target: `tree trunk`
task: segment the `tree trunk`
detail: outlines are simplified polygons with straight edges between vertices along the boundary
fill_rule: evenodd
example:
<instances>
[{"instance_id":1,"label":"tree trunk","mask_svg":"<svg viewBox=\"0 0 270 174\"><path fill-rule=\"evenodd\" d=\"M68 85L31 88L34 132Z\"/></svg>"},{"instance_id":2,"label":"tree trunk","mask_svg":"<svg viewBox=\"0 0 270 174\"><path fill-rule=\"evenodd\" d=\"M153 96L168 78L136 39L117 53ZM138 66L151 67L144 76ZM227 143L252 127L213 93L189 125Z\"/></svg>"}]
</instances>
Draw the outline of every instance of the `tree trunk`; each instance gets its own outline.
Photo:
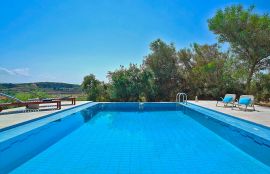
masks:
<instances>
[{"instance_id":1,"label":"tree trunk","mask_svg":"<svg viewBox=\"0 0 270 174\"><path fill-rule=\"evenodd\" d=\"M250 70L249 68L249 72L246 85L246 94L250 94L251 90L250 92L251 84L252 77L254 73L256 64L252 64Z\"/></svg>"}]
</instances>

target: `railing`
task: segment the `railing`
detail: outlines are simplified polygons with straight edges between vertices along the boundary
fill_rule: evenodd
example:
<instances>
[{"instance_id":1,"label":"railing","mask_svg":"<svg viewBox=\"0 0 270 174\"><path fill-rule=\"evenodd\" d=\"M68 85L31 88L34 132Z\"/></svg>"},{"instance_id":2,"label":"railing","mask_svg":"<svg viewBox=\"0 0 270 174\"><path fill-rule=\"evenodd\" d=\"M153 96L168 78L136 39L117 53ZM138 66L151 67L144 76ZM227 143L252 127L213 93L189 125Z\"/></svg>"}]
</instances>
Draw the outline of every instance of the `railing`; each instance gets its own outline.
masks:
<instances>
[{"instance_id":1,"label":"railing","mask_svg":"<svg viewBox=\"0 0 270 174\"><path fill-rule=\"evenodd\" d=\"M187 94L185 93L177 93L176 98L176 102L181 103L181 102L185 104L187 104Z\"/></svg>"},{"instance_id":2,"label":"railing","mask_svg":"<svg viewBox=\"0 0 270 174\"><path fill-rule=\"evenodd\" d=\"M0 97L1 96L14 100L18 102L22 102L22 101L15 97L2 93L0 93Z\"/></svg>"}]
</instances>

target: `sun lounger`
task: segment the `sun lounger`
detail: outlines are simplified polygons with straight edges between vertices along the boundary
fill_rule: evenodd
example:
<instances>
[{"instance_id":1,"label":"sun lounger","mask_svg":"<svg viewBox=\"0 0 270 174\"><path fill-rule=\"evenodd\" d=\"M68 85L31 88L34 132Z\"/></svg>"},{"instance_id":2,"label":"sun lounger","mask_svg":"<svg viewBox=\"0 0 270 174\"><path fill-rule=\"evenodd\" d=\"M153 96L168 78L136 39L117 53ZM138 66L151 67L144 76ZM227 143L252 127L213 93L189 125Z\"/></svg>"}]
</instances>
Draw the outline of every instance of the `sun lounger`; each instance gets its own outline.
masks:
<instances>
[{"instance_id":1,"label":"sun lounger","mask_svg":"<svg viewBox=\"0 0 270 174\"><path fill-rule=\"evenodd\" d=\"M235 106L236 96L236 94L227 94L223 97L225 98L220 97L221 100L220 101L218 100L216 104L217 107L218 105L218 103L223 103L225 108L226 106L227 108L228 104L232 104L233 108Z\"/></svg>"},{"instance_id":2,"label":"sun lounger","mask_svg":"<svg viewBox=\"0 0 270 174\"><path fill-rule=\"evenodd\" d=\"M40 101L38 100L45 101L58 101L56 100L63 101L71 101L71 105L75 105L76 103L76 98L74 97L60 97L58 98L46 98L42 99L38 98L33 99L29 99L29 101Z\"/></svg>"},{"instance_id":3,"label":"sun lounger","mask_svg":"<svg viewBox=\"0 0 270 174\"><path fill-rule=\"evenodd\" d=\"M0 103L0 112L5 108L11 106L15 106L20 107L24 106L28 109L33 109L37 110L39 109L39 105L41 104L45 104L54 103L56 104L56 109L61 109L61 101L59 100L43 101L44 100L27 101L22 101L12 96L2 93L0 93L0 97L1 96L12 99L13 100L15 100L15 102L5 103Z\"/></svg>"},{"instance_id":4,"label":"sun lounger","mask_svg":"<svg viewBox=\"0 0 270 174\"><path fill-rule=\"evenodd\" d=\"M75 105L76 103L76 98L74 97L61 97L59 98L55 98L51 99L54 100L67 101L71 101L71 105Z\"/></svg>"},{"instance_id":5,"label":"sun lounger","mask_svg":"<svg viewBox=\"0 0 270 174\"><path fill-rule=\"evenodd\" d=\"M241 106L245 106L244 110L245 110L246 112L248 107L252 107L253 109L253 111L255 111L254 100L254 96L252 95L241 95L238 102L237 103L237 107L240 109L242 109Z\"/></svg>"}]
</instances>

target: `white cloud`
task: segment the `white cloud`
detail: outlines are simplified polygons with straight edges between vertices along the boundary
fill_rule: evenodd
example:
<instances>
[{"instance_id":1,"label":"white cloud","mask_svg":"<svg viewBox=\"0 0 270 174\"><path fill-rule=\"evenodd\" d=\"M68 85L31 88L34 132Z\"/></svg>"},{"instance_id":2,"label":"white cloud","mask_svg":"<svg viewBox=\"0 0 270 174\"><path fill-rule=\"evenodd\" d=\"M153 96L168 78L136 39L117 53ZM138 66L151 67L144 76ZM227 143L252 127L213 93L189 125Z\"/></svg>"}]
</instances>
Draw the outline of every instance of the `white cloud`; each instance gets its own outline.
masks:
<instances>
[{"instance_id":1,"label":"white cloud","mask_svg":"<svg viewBox=\"0 0 270 174\"><path fill-rule=\"evenodd\" d=\"M0 74L6 75L17 76L28 76L30 75L29 70L28 68L23 68L9 69L1 67L0 68Z\"/></svg>"},{"instance_id":2,"label":"white cloud","mask_svg":"<svg viewBox=\"0 0 270 174\"><path fill-rule=\"evenodd\" d=\"M15 74L11 71L5 68L0 67L0 74L9 75L13 75Z\"/></svg>"},{"instance_id":3,"label":"white cloud","mask_svg":"<svg viewBox=\"0 0 270 174\"><path fill-rule=\"evenodd\" d=\"M18 69L14 69L13 71L16 75L25 76L29 76L30 74L29 73L29 69L27 68L20 68Z\"/></svg>"}]
</instances>

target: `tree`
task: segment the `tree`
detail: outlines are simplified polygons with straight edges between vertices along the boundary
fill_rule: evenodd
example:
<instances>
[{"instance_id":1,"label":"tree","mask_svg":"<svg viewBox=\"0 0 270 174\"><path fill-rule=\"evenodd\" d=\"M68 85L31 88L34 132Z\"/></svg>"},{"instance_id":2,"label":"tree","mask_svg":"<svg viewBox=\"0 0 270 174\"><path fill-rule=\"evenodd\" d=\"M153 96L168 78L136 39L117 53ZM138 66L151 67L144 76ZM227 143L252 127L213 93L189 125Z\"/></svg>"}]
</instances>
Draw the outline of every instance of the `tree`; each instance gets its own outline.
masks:
<instances>
[{"instance_id":1,"label":"tree","mask_svg":"<svg viewBox=\"0 0 270 174\"><path fill-rule=\"evenodd\" d=\"M156 101L156 95L155 90L156 92L156 87L154 79L154 74L151 69L147 68L142 65L141 68L141 74L140 76L142 84L142 89L141 93L142 97L144 97L143 101Z\"/></svg>"},{"instance_id":2,"label":"tree","mask_svg":"<svg viewBox=\"0 0 270 174\"><path fill-rule=\"evenodd\" d=\"M152 99L153 93L153 83L152 81L153 77L152 72L148 70L143 68L144 67L139 67L135 64L129 64L131 65L127 68L126 69L123 65L117 70L113 72L109 72L108 74L110 86L109 89L110 96L112 100L117 101L148 101Z\"/></svg>"},{"instance_id":3,"label":"tree","mask_svg":"<svg viewBox=\"0 0 270 174\"><path fill-rule=\"evenodd\" d=\"M84 78L83 82L81 86L83 90L87 95L87 100L96 101L104 101L108 100L107 95L106 88L106 84L103 83L105 82L100 82L100 81L96 79L95 75L91 74L89 75L84 77Z\"/></svg>"},{"instance_id":4,"label":"tree","mask_svg":"<svg viewBox=\"0 0 270 174\"><path fill-rule=\"evenodd\" d=\"M239 58L243 62L243 66L247 67L246 92L250 92L251 81L254 73L269 67L270 43L270 19L269 14L260 15L253 12L254 6L252 6L248 9L244 9L242 5L233 6L227 7L223 10L218 10L215 15L215 16L208 20L209 29L218 35L219 42L228 42L233 51Z\"/></svg>"},{"instance_id":5,"label":"tree","mask_svg":"<svg viewBox=\"0 0 270 174\"><path fill-rule=\"evenodd\" d=\"M178 61L176 53L176 50L173 44L167 44L158 38L157 40L153 42L150 44L150 48L152 52L147 56L146 57L144 61L144 66L147 68L152 69L150 70L154 73L156 96L156 101L164 100L167 101L171 101L175 99L175 94L181 90L181 81L182 79L180 74L179 73L179 68Z\"/></svg>"},{"instance_id":6,"label":"tree","mask_svg":"<svg viewBox=\"0 0 270 174\"><path fill-rule=\"evenodd\" d=\"M231 73L232 65L229 60L229 54L221 52L219 47L217 44L209 45L200 45L195 43L190 48L180 49L177 54L179 59L180 64L183 69L184 77L187 82L185 86L188 89L186 89L191 97L198 96L202 98L216 98L225 93L227 89L233 86L233 81L230 75Z\"/></svg>"},{"instance_id":7,"label":"tree","mask_svg":"<svg viewBox=\"0 0 270 174\"><path fill-rule=\"evenodd\" d=\"M252 92L256 95L256 99L259 101L265 101L269 102L270 96L270 74L269 72L267 73L259 73L255 75L255 79L252 83L251 88Z\"/></svg>"}]
</instances>

